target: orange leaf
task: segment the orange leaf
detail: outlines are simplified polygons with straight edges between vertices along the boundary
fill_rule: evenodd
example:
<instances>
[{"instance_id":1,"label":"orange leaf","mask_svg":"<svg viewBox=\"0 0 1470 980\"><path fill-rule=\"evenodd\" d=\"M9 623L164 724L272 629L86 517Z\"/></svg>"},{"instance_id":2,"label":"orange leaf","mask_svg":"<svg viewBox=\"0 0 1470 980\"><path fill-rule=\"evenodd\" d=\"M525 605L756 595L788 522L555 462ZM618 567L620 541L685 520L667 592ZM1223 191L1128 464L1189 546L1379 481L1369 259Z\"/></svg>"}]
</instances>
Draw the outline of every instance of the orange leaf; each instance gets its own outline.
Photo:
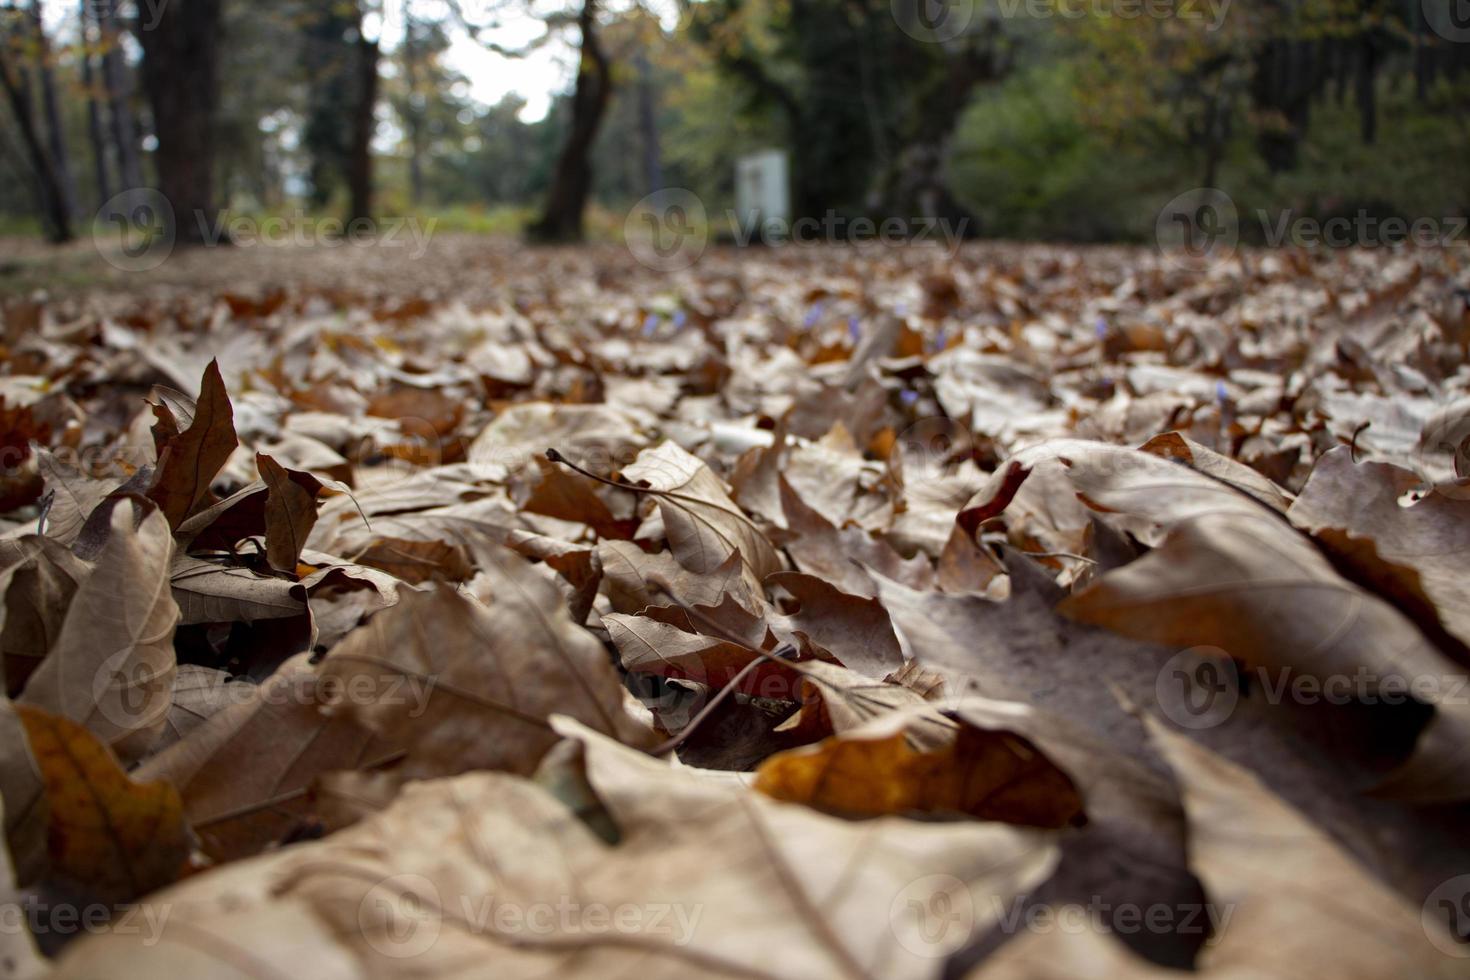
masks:
<instances>
[{"instance_id":1,"label":"orange leaf","mask_svg":"<svg viewBox=\"0 0 1470 980\"><path fill-rule=\"evenodd\" d=\"M189 846L179 793L165 782L139 783L129 778L110 749L79 724L29 705L18 704L14 707L23 724L41 775L50 812L48 842L53 875L83 888L100 901L117 903L130 901L177 879L189 854Z\"/></svg>"}]
</instances>

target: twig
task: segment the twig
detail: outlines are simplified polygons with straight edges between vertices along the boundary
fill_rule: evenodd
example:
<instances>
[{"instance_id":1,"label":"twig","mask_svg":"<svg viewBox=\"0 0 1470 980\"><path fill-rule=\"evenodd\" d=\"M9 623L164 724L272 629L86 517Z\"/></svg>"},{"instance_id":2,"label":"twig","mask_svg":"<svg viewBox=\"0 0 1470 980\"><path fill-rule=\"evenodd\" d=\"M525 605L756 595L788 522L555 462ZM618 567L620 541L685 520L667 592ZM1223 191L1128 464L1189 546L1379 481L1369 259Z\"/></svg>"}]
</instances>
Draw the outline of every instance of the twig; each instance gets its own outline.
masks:
<instances>
[{"instance_id":1,"label":"twig","mask_svg":"<svg viewBox=\"0 0 1470 980\"><path fill-rule=\"evenodd\" d=\"M1371 420L1365 420L1354 429L1349 446L1350 450L1350 458L1353 463L1357 463L1356 450L1356 445L1359 435L1364 431L1369 428L1371 424Z\"/></svg>"}]
</instances>

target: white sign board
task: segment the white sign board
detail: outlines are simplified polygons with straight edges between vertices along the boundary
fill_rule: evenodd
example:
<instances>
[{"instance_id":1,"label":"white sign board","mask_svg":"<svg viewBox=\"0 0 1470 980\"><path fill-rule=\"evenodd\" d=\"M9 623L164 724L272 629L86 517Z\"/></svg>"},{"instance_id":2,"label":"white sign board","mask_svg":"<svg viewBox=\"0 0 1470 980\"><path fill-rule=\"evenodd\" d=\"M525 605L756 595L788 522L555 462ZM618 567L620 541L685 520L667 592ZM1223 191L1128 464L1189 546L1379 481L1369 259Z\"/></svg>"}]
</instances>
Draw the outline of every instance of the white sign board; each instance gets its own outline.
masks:
<instances>
[{"instance_id":1,"label":"white sign board","mask_svg":"<svg viewBox=\"0 0 1470 980\"><path fill-rule=\"evenodd\" d=\"M760 227L762 223L774 220L783 224L789 224L791 215L788 154L783 150L773 149L743 156L737 159L735 176L736 216L743 230L749 232Z\"/></svg>"}]
</instances>

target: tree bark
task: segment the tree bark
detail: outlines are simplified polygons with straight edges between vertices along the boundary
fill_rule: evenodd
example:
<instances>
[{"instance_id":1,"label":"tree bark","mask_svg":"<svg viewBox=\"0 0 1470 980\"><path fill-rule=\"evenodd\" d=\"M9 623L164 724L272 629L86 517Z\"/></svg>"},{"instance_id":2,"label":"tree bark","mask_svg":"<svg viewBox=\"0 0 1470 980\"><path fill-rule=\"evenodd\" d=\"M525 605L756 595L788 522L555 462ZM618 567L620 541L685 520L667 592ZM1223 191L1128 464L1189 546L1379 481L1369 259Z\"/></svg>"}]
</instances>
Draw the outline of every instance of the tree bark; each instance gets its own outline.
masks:
<instances>
[{"instance_id":1,"label":"tree bark","mask_svg":"<svg viewBox=\"0 0 1470 980\"><path fill-rule=\"evenodd\" d=\"M662 189L664 184L657 119L656 93L653 86L651 67L646 54L640 51L637 57L638 80L638 115L646 193L652 193Z\"/></svg>"},{"instance_id":2,"label":"tree bark","mask_svg":"<svg viewBox=\"0 0 1470 980\"><path fill-rule=\"evenodd\" d=\"M584 233L584 213L592 182L591 151L610 99L612 83L609 60L600 45L596 31L596 0L585 0L578 20L581 33L581 58L572 104L570 128L556 167L541 218L527 231L532 240L547 242L580 242Z\"/></svg>"},{"instance_id":3,"label":"tree bark","mask_svg":"<svg viewBox=\"0 0 1470 980\"><path fill-rule=\"evenodd\" d=\"M355 66L357 97L354 108L354 115L348 165L349 203L349 221L372 220L373 164L371 143L375 130L375 113L379 81L378 65L380 52L378 40L368 40L363 34L359 20L359 36L357 41Z\"/></svg>"},{"instance_id":4,"label":"tree bark","mask_svg":"<svg viewBox=\"0 0 1470 980\"><path fill-rule=\"evenodd\" d=\"M87 92L88 114L88 131L92 149L95 182L99 203L106 203L112 196L108 159L107 142L103 125L97 78L90 41L90 36L92 0L81 0L81 35L80 54L83 83Z\"/></svg>"},{"instance_id":5,"label":"tree bark","mask_svg":"<svg viewBox=\"0 0 1470 980\"><path fill-rule=\"evenodd\" d=\"M410 154L409 163L410 204L417 207L424 199L423 145L425 132L423 108L418 104L419 83L419 49L416 36L417 24L411 13L411 0L404 0L404 62L407 87L405 121L408 130Z\"/></svg>"},{"instance_id":6,"label":"tree bark","mask_svg":"<svg viewBox=\"0 0 1470 980\"><path fill-rule=\"evenodd\" d=\"M157 23L150 29L140 21L134 30L144 51L142 78L152 109L158 146L154 155L159 188L174 210L177 238L181 244L203 244L207 232L215 225L218 209L213 176L222 0L171 0L155 14Z\"/></svg>"},{"instance_id":7,"label":"tree bark","mask_svg":"<svg viewBox=\"0 0 1470 980\"><path fill-rule=\"evenodd\" d=\"M120 180L125 190L142 187L144 182L136 128L130 103L131 86L121 52L120 35L113 3L103 3L97 10L103 41L102 72L107 92L112 139L116 150Z\"/></svg>"},{"instance_id":8,"label":"tree bark","mask_svg":"<svg viewBox=\"0 0 1470 980\"><path fill-rule=\"evenodd\" d=\"M46 122L49 153L61 206L68 214L75 215L76 193L56 91L55 77L50 62L50 46L44 30L40 0L32 0L30 11L34 29L38 63L38 79Z\"/></svg>"},{"instance_id":9,"label":"tree bark","mask_svg":"<svg viewBox=\"0 0 1470 980\"><path fill-rule=\"evenodd\" d=\"M19 67L12 64L7 55L6 39L0 36L0 84L13 111L40 193L41 216L50 241L59 244L73 240L71 217L50 160L35 123L29 92L19 72Z\"/></svg>"}]
</instances>

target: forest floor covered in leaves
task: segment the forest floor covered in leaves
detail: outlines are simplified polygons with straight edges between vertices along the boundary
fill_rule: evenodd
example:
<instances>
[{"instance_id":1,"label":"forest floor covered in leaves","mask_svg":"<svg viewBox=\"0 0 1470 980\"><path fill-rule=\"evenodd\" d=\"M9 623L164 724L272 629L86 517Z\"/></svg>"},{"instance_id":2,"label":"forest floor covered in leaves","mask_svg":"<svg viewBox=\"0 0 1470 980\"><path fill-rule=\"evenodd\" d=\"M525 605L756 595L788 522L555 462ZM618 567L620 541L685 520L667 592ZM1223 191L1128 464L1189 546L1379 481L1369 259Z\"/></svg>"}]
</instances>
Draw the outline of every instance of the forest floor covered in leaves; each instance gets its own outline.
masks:
<instances>
[{"instance_id":1,"label":"forest floor covered in leaves","mask_svg":"<svg viewBox=\"0 0 1470 980\"><path fill-rule=\"evenodd\" d=\"M616 247L527 250L507 241L439 236L424 247L196 249L132 275L87 252L14 251L0 269L5 335L0 357L1 778L8 861L1 869L0 977L534 977L1029 978L1204 976L1459 977L1470 958L1470 369L1470 258L1463 250L1253 251L1189 262L1134 248L990 244L961 247L713 249L688 270L659 274Z\"/></svg>"}]
</instances>

